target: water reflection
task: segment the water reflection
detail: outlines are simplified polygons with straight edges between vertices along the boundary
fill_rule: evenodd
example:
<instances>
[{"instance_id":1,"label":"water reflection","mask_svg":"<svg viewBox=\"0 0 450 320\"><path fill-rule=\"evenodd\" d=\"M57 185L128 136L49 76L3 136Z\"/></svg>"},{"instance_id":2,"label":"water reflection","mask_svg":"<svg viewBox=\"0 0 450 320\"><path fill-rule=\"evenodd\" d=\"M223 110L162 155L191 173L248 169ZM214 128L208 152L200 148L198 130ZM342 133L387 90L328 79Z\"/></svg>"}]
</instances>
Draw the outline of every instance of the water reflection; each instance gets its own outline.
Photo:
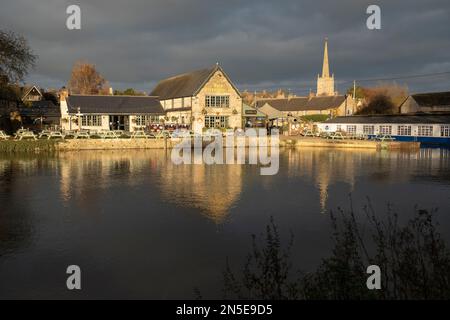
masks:
<instances>
[{"instance_id":1,"label":"water reflection","mask_svg":"<svg viewBox=\"0 0 450 320\"><path fill-rule=\"evenodd\" d=\"M0 160L1 192L2 207L5 211L5 204L14 202L14 207L19 205L13 200L19 196L23 197L32 196L34 188L45 188L45 186L22 182L27 177L44 175L58 179L59 199L68 206L75 200L83 209L89 204L96 203L111 188L126 186L130 191L137 187L143 190L155 188L159 191L161 200L182 207L194 208L217 223L223 222L246 188L253 188L255 184L265 184L269 190L274 179L300 179L315 186L321 210L326 211L330 187L338 183L341 187L346 186L346 192L354 191L356 181L362 178L385 183L407 183L411 181L450 181L450 153L449 149L422 149L416 152L395 152L368 150L354 150L306 148L301 150L289 149L281 151L280 172L276 178L260 179L258 167L236 165L174 165L170 160L170 154L163 150L133 151L124 151L66 152L52 157L38 156L4 158Z\"/></svg>"},{"instance_id":2,"label":"water reflection","mask_svg":"<svg viewBox=\"0 0 450 320\"><path fill-rule=\"evenodd\" d=\"M284 149L280 154L280 172L274 176L261 176L258 167L247 165L172 165L169 154L162 150L134 151L106 151L62 153L54 156L32 156L0 157L0 297L71 297L61 284L65 282L64 271L68 264L79 263L91 278L90 287L83 290L83 297L120 298L129 293L138 298L191 298L193 286L206 287L218 297L220 288L213 282L220 278L226 255L235 261L248 254L248 236L263 230L270 216L274 216L282 232L293 231L298 239L298 259L309 268L329 253L329 218L318 213L348 203L345 195L354 190L355 205L367 195L372 195L380 206L393 199L402 213L408 213L415 203L426 206L439 206L443 215L439 216L443 231L450 229L450 155L448 150L426 149L415 152L380 152L367 150L316 149Z\"/></svg>"},{"instance_id":3,"label":"water reflection","mask_svg":"<svg viewBox=\"0 0 450 320\"><path fill-rule=\"evenodd\" d=\"M380 151L372 150L304 148L300 150L287 150L283 153L285 161L283 167L287 172L288 177L300 177L314 183L319 194L321 211L325 211L327 207L328 191L331 185L342 182L348 186L347 193L353 192L355 187L355 181L361 178L384 183L406 183L416 180L425 180L450 181L450 149L421 149L413 152L391 151Z\"/></svg>"}]
</instances>

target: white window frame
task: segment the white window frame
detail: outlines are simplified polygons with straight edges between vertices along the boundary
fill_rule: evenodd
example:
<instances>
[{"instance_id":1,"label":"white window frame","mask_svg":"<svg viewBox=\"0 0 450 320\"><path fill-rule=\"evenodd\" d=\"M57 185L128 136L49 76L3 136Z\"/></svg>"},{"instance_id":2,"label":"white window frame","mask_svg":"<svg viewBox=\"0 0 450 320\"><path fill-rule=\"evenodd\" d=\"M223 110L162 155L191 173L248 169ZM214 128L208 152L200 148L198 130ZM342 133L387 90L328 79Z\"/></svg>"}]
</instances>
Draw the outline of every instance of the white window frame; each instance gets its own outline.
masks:
<instances>
[{"instance_id":1,"label":"white window frame","mask_svg":"<svg viewBox=\"0 0 450 320\"><path fill-rule=\"evenodd\" d=\"M379 128L379 133L382 135L392 135L392 125L380 125Z\"/></svg>"},{"instance_id":2,"label":"white window frame","mask_svg":"<svg viewBox=\"0 0 450 320\"><path fill-rule=\"evenodd\" d=\"M103 117L100 115L85 115L81 116L81 126L86 127L102 127L103 121Z\"/></svg>"},{"instance_id":3,"label":"white window frame","mask_svg":"<svg viewBox=\"0 0 450 320\"><path fill-rule=\"evenodd\" d=\"M357 126L355 125L347 125L346 130L348 131L345 131L349 134L355 135L356 134Z\"/></svg>"},{"instance_id":4,"label":"white window frame","mask_svg":"<svg viewBox=\"0 0 450 320\"><path fill-rule=\"evenodd\" d=\"M419 125L418 128L418 136L427 136L425 137L433 136L433 126L431 125Z\"/></svg>"},{"instance_id":5,"label":"white window frame","mask_svg":"<svg viewBox=\"0 0 450 320\"><path fill-rule=\"evenodd\" d=\"M363 125L363 134L370 135L374 135L375 133L375 126L373 125Z\"/></svg>"},{"instance_id":6,"label":"white window frame","mask_svg":"<svg viewBox=\"0 0 450 320\"><path fill-rule=\"evenodd\" d=\"M205 107L210 108L229 108L230 106L230 96L228 95L206 95L205 98Z\"/></svg>"},{"instance_id":7,"label":"white window frame","mask_svg":"<svg viewBox=\"0 0 450 320\"><path fill-rule=\"evenodd\" d=\"M403 136L411 136L412 134L412 130L411 125L399 125L397 129L397 134Z\"/></svg>"}]
</instances>

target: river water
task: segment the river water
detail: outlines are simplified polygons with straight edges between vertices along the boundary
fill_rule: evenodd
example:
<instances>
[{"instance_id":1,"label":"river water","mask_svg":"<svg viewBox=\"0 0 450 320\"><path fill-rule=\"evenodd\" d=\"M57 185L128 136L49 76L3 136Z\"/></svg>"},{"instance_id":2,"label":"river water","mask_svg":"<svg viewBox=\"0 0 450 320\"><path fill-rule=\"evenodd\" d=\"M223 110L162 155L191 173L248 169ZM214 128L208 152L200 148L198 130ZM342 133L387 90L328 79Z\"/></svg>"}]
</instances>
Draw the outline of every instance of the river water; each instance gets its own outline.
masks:
<instances>
[{"instance_id":1,"label":"river water","mask_svg":"<svg viewBox=\"0 0 450 320\"><path fill-rule=\"evenodd\" d=\"M56 155L0 156L0 298L119 298L186 299L195 298L196 287L204 298L221 298L222 276L227 260L239 270L251 248L251 234L261 235L272 216L285 240L290 232L295 234L292 262L303 270L312 270L330 251L330 210L349 209L350 195L357 213L370 200L378 214L383 215L389 202L404 220L412 215L415 207L429 209L438 208L437 216L444 239L450 240L450 149L424 149L412 152L322 149L281 150L279 174L261 177L259 167L250 165L174 165L165 150L69 152ZM66 267L77 264L82 269L82 291L69 291L66 287Z\"/></svg>"}]
</instances>

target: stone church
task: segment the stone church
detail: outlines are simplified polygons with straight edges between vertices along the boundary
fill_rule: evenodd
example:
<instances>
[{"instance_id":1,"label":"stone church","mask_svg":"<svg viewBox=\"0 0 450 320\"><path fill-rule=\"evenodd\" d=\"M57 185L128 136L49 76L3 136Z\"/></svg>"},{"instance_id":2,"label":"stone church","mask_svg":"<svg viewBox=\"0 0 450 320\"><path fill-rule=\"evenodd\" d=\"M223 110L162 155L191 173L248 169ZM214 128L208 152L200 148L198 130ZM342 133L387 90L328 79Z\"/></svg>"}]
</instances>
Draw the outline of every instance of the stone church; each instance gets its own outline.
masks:
<instances>
[{"instance_id":1,"label":"stone church","mask_svg":"<svg viewBox=\"0 0 450 320\"><path fill-rule=\"evenodd\" d=\"M325 39L323 60L322 69L322 74L317 77L317 89L315 94L313 93L306 97L291 96L286 98L264 99L257 101L256 105L259 110L273 115L268 118L286 119L290 117L308 116L315 115L325 115L331 118L338 116L352 115L356 110L356 104L353 98L348 95L339 95L335 88L335 79L333 74L330 75L328 48L328 39Z\"/></svg>"},{"instance_id":2,"label":"stone church","mask_svg":"<svg viewBox=\"0 0 450 320\"><path fill-rule=\"evenodd\" d=\"M334 79L334 74L330 75L329 65L328 52L328 39L325 39L324 51L322 71L322 76L318 75L317 84L317 89L316 96L333 96L338 94L335 90Z\"/></svg>"}]
</instances>

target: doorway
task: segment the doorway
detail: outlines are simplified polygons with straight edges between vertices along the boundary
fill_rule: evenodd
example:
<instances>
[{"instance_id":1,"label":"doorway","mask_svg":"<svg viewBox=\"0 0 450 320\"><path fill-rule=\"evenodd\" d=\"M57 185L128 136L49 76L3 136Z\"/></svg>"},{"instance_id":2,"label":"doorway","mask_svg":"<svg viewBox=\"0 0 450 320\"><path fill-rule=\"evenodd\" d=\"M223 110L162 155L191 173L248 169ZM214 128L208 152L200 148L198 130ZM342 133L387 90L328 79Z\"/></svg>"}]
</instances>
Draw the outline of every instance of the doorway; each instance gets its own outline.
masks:
<instances>
[{"instance_id":1,"label":"doorway","mask_svg":"<svg viewBox=\"0 0 450 320\"><path fill-rule=\"evenodd\" d=\"M129 127L128 123L129 117L127 116L110 116L109 119L110 126L110 130L118 130L127 131Z\"/></svg>"}]
</instances>

